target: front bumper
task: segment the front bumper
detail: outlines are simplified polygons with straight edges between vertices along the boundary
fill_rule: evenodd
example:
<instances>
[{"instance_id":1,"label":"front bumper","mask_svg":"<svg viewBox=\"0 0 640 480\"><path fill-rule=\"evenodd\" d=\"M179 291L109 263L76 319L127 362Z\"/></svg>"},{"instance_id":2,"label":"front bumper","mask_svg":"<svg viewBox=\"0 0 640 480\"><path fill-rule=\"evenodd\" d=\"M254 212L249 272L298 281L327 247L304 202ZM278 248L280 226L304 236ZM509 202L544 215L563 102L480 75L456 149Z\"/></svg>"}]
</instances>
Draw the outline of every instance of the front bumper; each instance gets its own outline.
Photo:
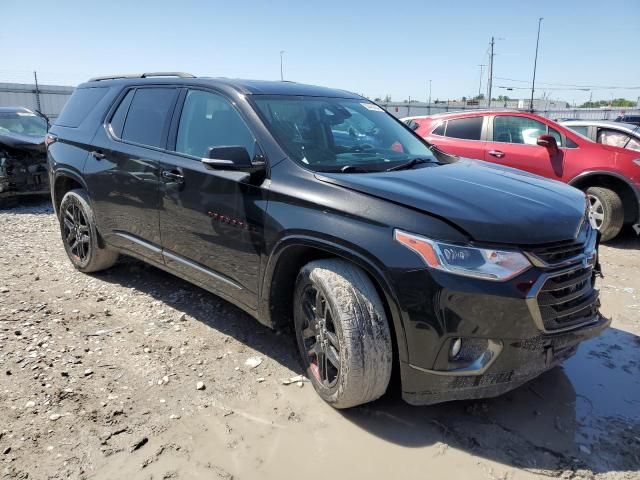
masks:
<instances>
[{"instance_id":1,"label":"front bumper","mask_svg":"<svg viewBox=\"0 0 640 480\"><path fill-rule=\"evenodd\" d=\"M602 332L611 322L599 313L600 302L595 283L600 268L596 258L598 233L586 227L579 242L532 248L527 254L533 266L515 279L504 282L491 282L425 269L401 272L395 279L403 316L408 359L401 362L403 398L411 404L431 404L445 401L495 396L517 387L558 364L575 353L579 343ZM461 342L460 353L452 357L453 346L459 338Z\"/></svg>"},{"instance_id":2,"label":"front bumper","mask_svg":"<svg viewBox=\"0 0 640 480\"><path fill-rule=\"evenodd\" d=\"M47 170L46 159L42 160L24 159L18 159L1 155L0 160L0 198L23 195L44 194L49 193L49 179Z\"/></svg>"},{"instance_id":3,"label":"front bumper","mask_svg":"<svg viewBox=\"0 0 640 480\"><path fill-rule=\"evenodd\" d=\"M456 400L484 398L497 396L516 388L563 362L575 353L579 344L583 341L598 335L609 326L610 321L598 313L591 324L580 329L553 335L543 334L527 339L501 339L502 350L488 369L479 375L452 375L420 368L410 364L403 365L402 370L403 398L409 403L415 405L424 405Z\"/></svg>"}]
</instances>

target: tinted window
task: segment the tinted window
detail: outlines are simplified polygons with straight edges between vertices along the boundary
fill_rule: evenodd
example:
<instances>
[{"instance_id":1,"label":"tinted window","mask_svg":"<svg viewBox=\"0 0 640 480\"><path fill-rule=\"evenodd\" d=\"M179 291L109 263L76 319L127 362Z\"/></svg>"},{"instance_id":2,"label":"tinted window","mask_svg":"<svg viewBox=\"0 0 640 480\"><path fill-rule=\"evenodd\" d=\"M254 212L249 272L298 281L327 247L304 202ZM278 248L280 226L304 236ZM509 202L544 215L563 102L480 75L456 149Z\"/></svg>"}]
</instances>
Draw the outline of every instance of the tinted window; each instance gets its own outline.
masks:
<instances>
[{"instance_id":1,"label":"tinted window","mask_svg":"<svg viewBox=\"0 0 640 480\"><path fill-rule=\"evenodd\" d=\"M134 94L134 90L130 90L120 104L117 109L112 118L110 123L112 131L115 136L119 138L122 136L122 132L124 125L125 120Z\"/></svg>"},{"instance_id":2,"label":"tinted window","mask_svg":"<svg viewBox=\"0 0 640 480\"><path fill-rule=\"evenodd\" d=\"M412 130L414 131L418 129L420 126L420 124L414 120L406 120L405 122L408 127Z\"/></svg>"},{"instance_id":3,"label":"tinted window","mask_svg":"<svg viewBox=\"0 0 640 480\"><path fill-rule=\"evenodd\" d=\"M437 128L433 130L432 134L444 136L445 134L446 122L442 122Z\"/></svg>"},{"instance_id":4,"label":"tinted window","mask_svg":"<svg viewBox=\"0 0 640 480\"><path fill-rule=\"evenodd\" d=\"M510 116L496 116L494 120L493 136L493 140L497 142L515 143L520 144L537 145L537 139L539 136L547 133L546 125L538 121L526 117Z\"/></svg>"},{"instance_id":5,"label":"tinted window","mask_svg":"<svg viewBox=\"0 0 640 480\"><path fill-rule=\"evenodd\" d=\"M104 96L108 92L108 87L94 87L88 88L76 89L71 97L66 104L56 122L57 125L69 127L78 127L96 105Z\"/></svg>"},{"instance_id":6,"label":"tinted window","mask_svg":"<svg viewBox=\"0 0 640 480\"><path fill-rule=\"evenodd\" d=\"M249 153L250 157L254 157L255 139L241 117L226 99L214 93L197 90L190 90L186 96L180 120L176 142L175 151L201 158L206 157L209 148L216 146L244 146Z\"/></svg>"},{"instance_id":7,"label":"tinted window","mask_svg":"<svg viewBox=\"0 0 640 480\"><path fill-rule=\"evenodd\" d=\"M483 120L483 117L473 117L469 118L465 118L449 120L447 126L445 136L450 137L471 140L480 140Z\"/></svg>"},{"instance_id":8,"label":"tinted window","mask_svg":"<svg viewBox=\"0 0 640 480\"><path fill-rule=\"evenodd\" d=\"M136 143L157 147L161 147L164 128L176 94L175 89L167 88L143 88L136 90L127 115L122 134L122 139Z\"/></svg>"}]
</instances>

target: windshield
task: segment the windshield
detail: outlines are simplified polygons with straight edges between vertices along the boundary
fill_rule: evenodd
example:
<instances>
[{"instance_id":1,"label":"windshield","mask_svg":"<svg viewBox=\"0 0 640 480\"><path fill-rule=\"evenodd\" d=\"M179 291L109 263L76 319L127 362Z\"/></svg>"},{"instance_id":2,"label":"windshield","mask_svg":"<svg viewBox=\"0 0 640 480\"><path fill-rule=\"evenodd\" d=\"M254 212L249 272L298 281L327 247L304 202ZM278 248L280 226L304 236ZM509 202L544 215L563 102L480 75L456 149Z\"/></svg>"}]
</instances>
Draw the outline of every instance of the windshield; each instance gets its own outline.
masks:
<instances>
[{"instance_id":1,"label":"windshield","mask_svg":"<svg viewBox=\"0 0 640 480\"><path fill-rule=\"evenodd\" d=\"M31 112L0 112L0 134L5 133L11 133L37 137L44 137L47 132L47 124L44 118Z\"/></svg>"},{"instance_id":2,"label":"windshield","mask_svg":"<svg viewBox=\"0 0 640 480\"><path fill-rule=\"evenodd\" d=\"M376 105L363 99L348 99L323 97L273 96L254 95L253 99L268 128L292 159L316 171L344 171L357 172L386 170L411 160L419 158L436 162L427 145L410 133L405 127Z\"/></svg>"}]
</instances>

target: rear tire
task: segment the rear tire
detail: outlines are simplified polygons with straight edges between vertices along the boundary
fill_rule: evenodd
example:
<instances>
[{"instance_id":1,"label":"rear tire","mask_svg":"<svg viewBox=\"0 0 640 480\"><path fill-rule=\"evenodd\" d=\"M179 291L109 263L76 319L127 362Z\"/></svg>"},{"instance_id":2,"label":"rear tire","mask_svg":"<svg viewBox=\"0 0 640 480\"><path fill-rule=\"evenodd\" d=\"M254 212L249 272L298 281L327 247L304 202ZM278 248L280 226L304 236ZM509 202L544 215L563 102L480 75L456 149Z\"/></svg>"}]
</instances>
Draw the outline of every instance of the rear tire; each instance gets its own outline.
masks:
<instances>
[{"instance_id":1,"label":"rear tire","mask_svg":"<svg viewBox=\"0 0 640 480\"><path fill-rule=\"evenodd\" d=\"M66 193L61 202L58 212L62 239L65 250L74 267L80 271L86 273L95 272L106 269L114 265L118 258L118 252L100 246L99 239L92 210L87 193L79 188Z\"/></svg>"},{"instance_id":2,"label":"rear tire","mask_svg":"<svg viewBox=\"0 0 640 480\"><path fill-rule=\"evenodd\" d=\"M624 223L624 209L622 201L620 197L615 191L602 187L589 187L586 191L589 200L590 208L590 212L589 216L593 226L601 232L601 241L607 241L612 239L618 235L622 228Z\"/></svg>"},{"instance_id":3,"label":"rear tire","mask_svg":"<svg viewBox=\"0 0 640 480\"><path fill-rule=\"evenodd\" d=\"M373 401L383 395L388 387L392 368L392 341L383 304L373 284L364 271L354 265L338 259L328 259L311 262L302 268L297 279L294 294L294 318L297 342L306 373L319 395L335 408L347 408Z\"/></svg>"}]
</instances>

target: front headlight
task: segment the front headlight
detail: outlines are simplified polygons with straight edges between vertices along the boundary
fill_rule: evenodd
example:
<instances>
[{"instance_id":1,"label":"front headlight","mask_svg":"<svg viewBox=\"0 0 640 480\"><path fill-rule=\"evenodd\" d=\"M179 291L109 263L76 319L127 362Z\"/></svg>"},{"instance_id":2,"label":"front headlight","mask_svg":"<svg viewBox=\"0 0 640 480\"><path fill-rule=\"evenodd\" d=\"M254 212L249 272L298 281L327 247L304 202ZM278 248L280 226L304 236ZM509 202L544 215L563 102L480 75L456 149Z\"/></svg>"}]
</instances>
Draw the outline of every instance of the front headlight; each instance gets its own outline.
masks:
<instances>
[{"instance_id":1,"label":"front headlight","mask_svg":"<svg viewBox=\"0 0 640 480\"><path fill-rule=\"evenodd\" d=\"M455 245L437 241L421 236L395 229L394 234L395 240L417 253L428 267L460 275L495 281L503 281L513 278L531 267L531 263L522 253L515 251L479 248L462 245Z\"/></svg>"}]
</instances>

